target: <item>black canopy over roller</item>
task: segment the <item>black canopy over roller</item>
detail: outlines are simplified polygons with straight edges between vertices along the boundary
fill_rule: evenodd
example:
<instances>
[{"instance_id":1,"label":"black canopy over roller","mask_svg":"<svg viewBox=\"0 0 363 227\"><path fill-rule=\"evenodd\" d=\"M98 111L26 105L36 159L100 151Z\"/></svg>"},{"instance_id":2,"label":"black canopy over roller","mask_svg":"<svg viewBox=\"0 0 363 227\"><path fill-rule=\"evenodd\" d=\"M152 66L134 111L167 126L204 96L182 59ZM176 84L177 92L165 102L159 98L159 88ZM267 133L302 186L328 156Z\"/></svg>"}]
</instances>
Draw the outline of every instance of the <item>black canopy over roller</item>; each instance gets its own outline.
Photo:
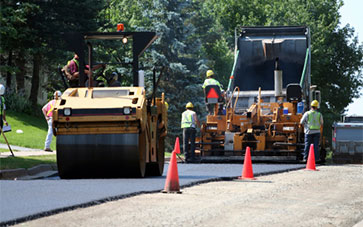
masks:
<instances>
[{"instance_id":1,"label":"black canopy over roller","mask_svg":"<svg viewBox=\"0 0 363 227\"><path fill-rule=\"evenodd\" d=\"M124 38L131 39L133 40L132 44L133 62L132 60L133 80L133 85L138 86L139 57L154 41L157 37L155 32L98 32L90 32L86 33L65 33L64 37L66 41L68 50L73 51L79 56L79 62L85 62L86 57L85 52L87 48L86 41L89 40L120 40L120 41ZM86 79L84 72L84 65L80 63L79 68L80 75L79 84L83 86ZM92 60L91 58L90 67L92 66ZM90 52L89 55L92 56Z\"/></svg>"}]
</instances>

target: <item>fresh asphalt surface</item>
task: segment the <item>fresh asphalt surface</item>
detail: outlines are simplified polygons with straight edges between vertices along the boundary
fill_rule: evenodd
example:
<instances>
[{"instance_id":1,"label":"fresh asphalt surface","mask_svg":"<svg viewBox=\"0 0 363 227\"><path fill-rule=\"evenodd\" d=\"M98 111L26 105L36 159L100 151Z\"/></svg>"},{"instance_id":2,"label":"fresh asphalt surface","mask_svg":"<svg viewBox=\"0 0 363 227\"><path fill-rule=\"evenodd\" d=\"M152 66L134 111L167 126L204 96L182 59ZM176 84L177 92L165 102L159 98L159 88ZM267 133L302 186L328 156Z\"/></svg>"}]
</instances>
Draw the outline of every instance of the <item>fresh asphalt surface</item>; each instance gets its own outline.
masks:
<instances>
[{"instance_id":1,"label":"fresh asphalt surface","mask_svg":"<svg viewBox=\"0 0 363 227\"><path fill-rule=\"evenodd\" d=\"M70 180L61 180L58 178L54 178L38 180L0 180L0 225L12 224L76 208L94 205L107 201L123 198L143 193L158 192L164 188L166 175L168 167L166 163L163 177L151 177L140 179L92 179ZM202 182L225 179L231 179L242 175L243 164L178 164L179 181L181 188ZM304 168L304 165L298 164L253 164L253 171L255 176Z\"/></svg>"}]
</instances>

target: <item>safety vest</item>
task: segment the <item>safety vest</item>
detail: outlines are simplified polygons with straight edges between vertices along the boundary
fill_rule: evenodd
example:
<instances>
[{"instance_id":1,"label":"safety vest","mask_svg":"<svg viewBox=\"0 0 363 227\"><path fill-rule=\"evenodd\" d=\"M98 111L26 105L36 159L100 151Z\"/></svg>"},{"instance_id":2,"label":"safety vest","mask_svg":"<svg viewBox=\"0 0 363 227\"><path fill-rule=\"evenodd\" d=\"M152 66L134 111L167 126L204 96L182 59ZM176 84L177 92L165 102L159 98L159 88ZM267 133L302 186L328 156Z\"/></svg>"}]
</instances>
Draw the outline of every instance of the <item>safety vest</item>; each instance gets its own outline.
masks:
<instances>
[{"instance_id":1,"label":"safety vest","mask_svg":"<svg viewBox=\"0 0 363 227\"><path fill-rule=\"evenodd\" d=\"M72 58L74 59L68 61L67 66L69 66L72 60L73 61L76 63L78 70L79 68L79 62L76 58Z\"/></svg>"},{"instance_id":2,"label":"safety vest","mask_svg":"<svg viewBox=\"0 0 363 227\"><path fill-rule=\"evenodd\" d=\"M314 111L313 112L312 110L308 112L308 122L307 127L308 125L309 130L319 130L320 128L321 123L320 120L321 116L320 112Z\"/></svg>"},{"instance_id":3,"label":"safety vest","mask_svg":"<svg viewBox=\"0 0 363 227\"><path fill-rule=\"evenodd\" d=\"M187 110L183 112L182 115L181 128L186 128L195 127L195 124L193 116L195 113L195 112L191 110Z\"/></svg>"},{"instance_id":4,"label":"safety vest","mask_svg":"<svg viewBox=\"0 0 363 227\"><path fill-rule=\"evenodd\" d=\"M222 90L221 86L219 82L213 78L209 78L205 80L202 86L202 88L205 88L206 86L213 85L218 85L221 90Z\"/></svg>"},{"instance_id":5,"label":"safety vest","mask_svg":"<svg viewBox=\"0 0 363 227\"><path fill-rule=\"evenodd\" d=\"M5 102L5 99L2 95L1 97L0 110L0 114L3 115L4 106Z\"/></svg>"},{"instance_id":6,"label":"safety vest","mask_svg":"<svg viewBox=\"0 0 363 227\"><path fill-rule=\"evenodd\" d=\"M55 100L53 100L50 102L49 103L47 107L48 111L47 112L47 116L50 117L52 116L50 115L52 112L54 108ZM50 109L49 107L50 105Z\"/></svg>"}]
</instances>

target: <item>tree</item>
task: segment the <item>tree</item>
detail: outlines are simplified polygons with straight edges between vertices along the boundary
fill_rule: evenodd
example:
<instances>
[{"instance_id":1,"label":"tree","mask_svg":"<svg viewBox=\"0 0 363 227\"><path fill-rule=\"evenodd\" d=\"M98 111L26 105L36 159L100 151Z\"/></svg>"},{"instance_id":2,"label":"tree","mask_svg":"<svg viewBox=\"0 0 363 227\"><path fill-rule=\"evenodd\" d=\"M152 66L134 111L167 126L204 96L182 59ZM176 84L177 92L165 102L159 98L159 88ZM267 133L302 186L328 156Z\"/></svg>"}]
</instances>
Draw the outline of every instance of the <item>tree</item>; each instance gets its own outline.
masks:
<instances>
[{"instance_id":1,"label":"tree","mask_svg":"<svg viewBox=\"0 0 363 227\"><path fill-rule=\"evenodd\" d=\"M27 72L27 66L32 65L31 88L30 102L35 106L37 101L39 86L39 75L42 69L56 72L57 63L61 61L66 62L64 58L64 48L62 40L61 33L73 31L96 31L99 27L99 21L98 14L104 6L102 1L96 1L88 0L80 2L68 1L69 0L59 1L10 1L2 0L1 5L1 22L2 26L1 35L1 57L2 61L7 62L7 66L1 68L1 74L7 73L9 79L11 74L16 74L17 88L17 92L24 90L24 77ZM12 64L12 58L15 56L14 64ZM63 54L59 55L59 50L62 50ZM31 58L31 62L26 60Z\"/></svg>"},{"instance_id":2,"label":"tree","mask_svg":"<svg viewBox=\"0 0 363 227\"><path fill-rule=\"evenodd\" d=\"M175 0L165 1L160 0L150 1L143 0L129 7L128 1L123 1L118 4L114 0L111 4L111 7L106 11L112 15L115 10L122 13L112 18L114 24L118 22L123 21L134 30L144 30L155 31L159 37L145 54L148 56L144 59L143 66L146 68L151 68L155 66L165 66L167 69L162 80L159 85L159 92L164 92L169 105L168 118L168 127L169 137L167 141L170 150L177 136L181 136L180 129L181 114L185 109L185 104L191 100L199 113L204 109L203 96L201 87L202 81L200 76L205 72L206 68L200 58L200 53L201 43L198 37L193 36L195 32L196 28L188 21L191 17L190 10L192 6L192 2ZM146 79L147 87L151 88L151 73L146 73ZM147 60L147 57L151 58L151 62ZM127 28L129 32L132 29Z\"/></svg>"}]
</instances>

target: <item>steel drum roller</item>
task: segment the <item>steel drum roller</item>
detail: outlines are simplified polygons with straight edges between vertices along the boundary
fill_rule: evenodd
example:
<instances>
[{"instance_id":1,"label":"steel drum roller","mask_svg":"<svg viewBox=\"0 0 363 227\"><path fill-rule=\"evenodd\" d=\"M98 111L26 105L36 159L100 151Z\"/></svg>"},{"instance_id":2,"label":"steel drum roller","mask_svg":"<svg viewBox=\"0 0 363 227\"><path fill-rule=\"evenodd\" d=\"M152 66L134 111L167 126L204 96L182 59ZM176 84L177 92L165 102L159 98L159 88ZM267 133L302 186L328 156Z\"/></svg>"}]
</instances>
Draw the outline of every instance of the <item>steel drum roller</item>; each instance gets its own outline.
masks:
<instances>
[{"instance_id":1,"label":"steel drum roller","mask_svg":"<svg viewBox=\"0 0 363 227\"><path fill-rule=\"evenodd\" d=\"M59 174L61 178L77 178L100 177L143 177L145 174L145 149L139 144L144 144L145 137L141 134L85 134L81 135L57 135L57 162Z\"/></svg>"}]
</instances>

